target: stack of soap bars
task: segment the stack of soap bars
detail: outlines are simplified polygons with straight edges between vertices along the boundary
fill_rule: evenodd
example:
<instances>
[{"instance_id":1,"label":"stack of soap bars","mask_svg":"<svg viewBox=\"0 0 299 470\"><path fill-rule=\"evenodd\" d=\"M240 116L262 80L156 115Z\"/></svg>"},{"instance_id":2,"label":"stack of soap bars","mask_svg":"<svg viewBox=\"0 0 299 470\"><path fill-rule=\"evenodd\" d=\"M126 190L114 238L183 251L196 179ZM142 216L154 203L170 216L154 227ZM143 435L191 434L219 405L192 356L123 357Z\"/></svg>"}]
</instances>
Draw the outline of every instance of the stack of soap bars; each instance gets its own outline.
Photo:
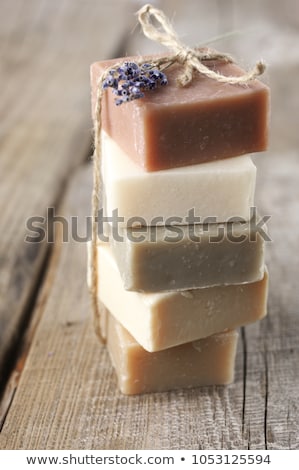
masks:
<instances>
[{"instance_id":1,"label":"stack of soap bars","mask_svg":"<svg viewBox=\"0 0 299 470\"><path fill-rule=\"evenodd\" d=\"M102 189L109 242L98 241L99 302L106 324L105 331L109 353L123 394L131 394L216 384L227 384L233 381L237 339L237 328L263 318L266 312L268 276L264 261L264 238L260 233L258 220L251 221L257 170L249 154L265 150L267 145L269 96L269 88L256 79L243 86L221 83L196 73L191 84L183 88L177 86L178 65L172 65L167 71L168 85L146 92L144 97L116 105L112 88L105 92L102 101ZM92 101L95 110L97 81L102 73L117 61L95 62L91 67ZM216 60L208 65L221 74L238 76L244 72L235 64ZM125 58L128 67L135 58Z\"/></svg>"}]
</instances>

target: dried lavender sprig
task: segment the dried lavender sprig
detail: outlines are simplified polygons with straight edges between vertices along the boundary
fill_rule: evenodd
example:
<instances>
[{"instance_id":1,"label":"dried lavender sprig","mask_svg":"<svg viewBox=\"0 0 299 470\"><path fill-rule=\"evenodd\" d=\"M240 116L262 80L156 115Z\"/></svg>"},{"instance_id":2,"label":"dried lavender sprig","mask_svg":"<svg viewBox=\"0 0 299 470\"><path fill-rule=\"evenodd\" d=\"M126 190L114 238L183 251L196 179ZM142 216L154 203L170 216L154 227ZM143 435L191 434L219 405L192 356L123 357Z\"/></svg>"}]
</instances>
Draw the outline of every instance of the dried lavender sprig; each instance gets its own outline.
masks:
<instances>
[{"instance_id":1,"label":"dried lavender sprig","mask_svg":"<svg viewBox=\"0 0 299 470\"><path fill-rule=\"evenodd\" d=\"M103 83L103 89L113 88L113 93L118 96L115 100L115 105L120 105L126 102L145 97L144 91L149 90L155 90L159 85L164 86L168 84L168 79L164 72L154 63L143 63L139 65L135 62L127 61L115 69L111 69Z\"/></svg>"}]
</instances>

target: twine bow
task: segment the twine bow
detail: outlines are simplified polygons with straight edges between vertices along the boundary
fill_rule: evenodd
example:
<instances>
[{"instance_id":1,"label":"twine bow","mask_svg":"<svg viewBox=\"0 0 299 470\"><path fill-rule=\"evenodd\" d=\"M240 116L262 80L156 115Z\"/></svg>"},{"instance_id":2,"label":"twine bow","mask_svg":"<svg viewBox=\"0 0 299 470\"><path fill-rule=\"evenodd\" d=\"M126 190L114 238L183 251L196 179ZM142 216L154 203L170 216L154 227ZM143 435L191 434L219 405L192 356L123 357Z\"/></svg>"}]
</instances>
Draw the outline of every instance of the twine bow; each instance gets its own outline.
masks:
<instances>
[{"instance_id":1,"label":"twine bow","mask_svg":"<svg viewBox=\"0 0 299 470\"><path fill-rule=\"evenodd\" d=\"M206 76L219 82L233 84L244 84L254 79L265 71L265 64L261 61L257 62L254 68L250 71L239 77L233 76L226 76L214 71L206 66L202 61L217 60L223 60L227 62L233 62L230 55L216 52L208 49L204 51L196 49L192 49L184 45L180 40L168 19L161 10L159 10L148 4L139 10L138 15L138 19L142 27L144 35L150 39L159 43L165 46L174 52L174 56L167 59L172 63L176 62L184 65L184 70L177 80L179 85L184 86L188 85L192 80L193 72L196 71ZM155 19L162 29L162 32L153 24L152 19Z\"/></svg>"},{"instance_id":2,"label":"twine bow","mask_svg":"<svg viewBox=\"0 0 299 470\"><path fill-rule=\"evenodd\" d=\"M153 40L165 46L173 52L172 56L167 55L159 58L154 61L154 65L167 67L175 63L180 63L183 67L183 71L178 77L177 81L180 86L186 86L191 82L195 71L221 83L236 84L240 85L245 84L254 79L265 71L265 66L263 62L259 61L252 70L240 76L225 76L211 69L204 64L205 61L222 60L228 62L232 62L232 58L227 54L220 53L207 49L203 50L190 48L181 43L171 24L162 11L155 8L148 3L138 11L138 21L142 27L144 35ZM93 170L92 215L92 232L91 251L89 259L90 274L91 278L90 289L92 304L94 315L94 323L96 332L101 341L104 342L103 333L100 324L101 316L98 295L98 252L97 248L98 232L98 226L97 219L100 206L99 198L101 183L101 172L100 168L101 160L101 132L102 124L101 113L103 90L103 83L112 68L116 68L122 64L122 61L105 70L98 79L95 115ZM152 19L155 19L162 29L161 31L153 25ZM142 59L135 61L140 65L145 61Z\"/></svg>"}]
</instances>

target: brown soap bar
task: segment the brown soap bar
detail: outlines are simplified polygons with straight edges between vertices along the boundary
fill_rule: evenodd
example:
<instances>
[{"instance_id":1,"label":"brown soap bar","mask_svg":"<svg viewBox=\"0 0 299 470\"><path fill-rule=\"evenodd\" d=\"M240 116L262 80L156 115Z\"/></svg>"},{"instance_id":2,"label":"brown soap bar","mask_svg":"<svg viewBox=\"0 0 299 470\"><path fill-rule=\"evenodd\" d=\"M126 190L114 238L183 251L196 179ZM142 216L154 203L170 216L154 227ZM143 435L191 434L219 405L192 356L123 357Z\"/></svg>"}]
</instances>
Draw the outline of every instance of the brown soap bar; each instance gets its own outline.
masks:
<instances>
[{"instance_id":1,"label":"brown soap bar","mask_svg":"<svg viewBox=\"0 0 299 470\"><path fill-rule=\"evenodd\" d=\"M125 289L134 291L147 292L158 292L170 290L181 290L220 285L240 284L257 281L264 277L264 250L265 244L259 224L261 219L254 218L248 222L233 222L226 224L212 224L164 227L163 226L120 229L118 240L111 234L111 243ZM266 230L265 226L261 227Z\"/></svg>"},{"instance_id":2,"label":"brown soap bar","mask_svg":"<svg viewBox=\"0 0 299 470\"><path fill-rule=\"evenodd\" d=\"M182 88L177 86L176 79L182 67L174 64L166 71L169 82L168 86L162 86L153 91L147 91L145 97L118 106L114 105L115 96L109 88L103 97L102 120L103 129L136 163L147 171L153 171L189 165L261 151L267 148L268 134L269 88L257 79L245 85L237 85L223 84L195 72L192 84ZM137 59L131 57L94 63L91 67L92 109L94 115L96 96L96 83L102 72L116 62ZM234 64L217 61L204 64L221 74L237 76L243 75L244 71Z\"/></svg>"},{"instance_id":3,"label":"brown soap bar","mask_svg":"<svg viewBox=\"0 0 299 470\"><path fill-rule=\"evenodd\" d=\"M151 353L142 348L121 324L103 308L103 314L108 314L108 322L107 344L110 356L117 375L119 386L122 393L130 395L151 392L158 392L181 388L188 388L207 385L219 385L228 384L233 381L236 349L238 335L235 330L223 332L209 337L157 352Z\"/></svg>"}]
</instances>

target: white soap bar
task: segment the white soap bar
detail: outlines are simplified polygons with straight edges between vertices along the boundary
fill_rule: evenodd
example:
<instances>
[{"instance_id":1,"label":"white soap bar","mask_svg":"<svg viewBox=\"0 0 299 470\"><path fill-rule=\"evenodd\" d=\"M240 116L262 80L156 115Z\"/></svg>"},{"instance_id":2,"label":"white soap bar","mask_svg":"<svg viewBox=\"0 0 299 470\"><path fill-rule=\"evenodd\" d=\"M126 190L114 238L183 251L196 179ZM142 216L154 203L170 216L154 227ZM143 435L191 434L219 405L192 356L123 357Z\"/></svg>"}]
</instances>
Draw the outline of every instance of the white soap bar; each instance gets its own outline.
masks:
<instances>
[{"instance_id":1,"label":"white soap bar","mask_svg":"<svg viewBox=\"0 0 299 470\"><path fill-rule=\"evenodd\" d=\"M250 209L253 205L256 175L256 168L249 156L242 156L229 159L153 172L146 172L135 164L112 139L103 132L102 137L102 172L106 203L106 215L112 218L114 210L118 209L118 216L124 219L120 222L119 226L132 226L136 217L140 218L135 225L157 225L156 217L163 217L163 222L159 221L160 225L184 225L193 223L185 219L193 209L195 216L202 218L194 223L202 223L209 217L215 217L217 223L226 222L232 217L240 217L246 220L250 220ZM177 217L176 221L170 218Z\"/></svg>"},{"instance_id":2,"label":"white soap bar","mask_svg":"<svg viewBox=\"0 0 299 470\"><path fill-rule=\"evenodd\" d=\"M101 301L111 313L148 352L157 351L212 335L228 328L235 328L257 320L263 317L266 312L268 278L267 271L261 281L240 285L220 286L182 291L174 291L147 294L125 290L114 257L108 244L98 245L99 273L99 296Z\"/></svg>"}]
</instances>

